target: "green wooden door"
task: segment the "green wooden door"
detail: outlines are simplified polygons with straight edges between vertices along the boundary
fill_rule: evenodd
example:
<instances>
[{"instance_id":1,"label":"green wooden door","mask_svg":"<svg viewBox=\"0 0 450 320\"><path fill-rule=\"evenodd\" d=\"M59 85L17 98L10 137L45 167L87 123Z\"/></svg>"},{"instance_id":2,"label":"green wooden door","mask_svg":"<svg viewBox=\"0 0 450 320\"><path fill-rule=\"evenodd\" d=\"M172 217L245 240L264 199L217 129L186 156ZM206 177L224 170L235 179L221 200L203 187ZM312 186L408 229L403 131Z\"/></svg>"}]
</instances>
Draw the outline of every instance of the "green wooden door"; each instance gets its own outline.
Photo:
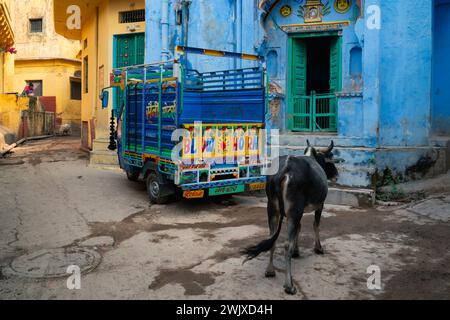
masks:
<instances>
[{"instance_id":1,"label":"green wooden door","mask_svg":"<svg viewBox=\"0 0 450 320\"><path fill-rule=\"evenodd\" d=\"M307 72L307 50L306 43L301 39L290 39L290 76L289 105L288 126L290 130L310 131L311 127L311 106L309 98L306 96L307 84L306 78Z\"/></svg>"},{"instance_id":2,"label":"green wooden door","mask_svg":"<svg viewBox=\"0 0 450 320\"><path fill-rule=\"evenodd\" d=\"M135 34L121 35L115 36L115 55L114 67L118 68L136 65L144 64L145 54L145 33ZM123 98L123 91L119 88L115 88L115 109L120 106Z\"/></svg>"}]
</instances>

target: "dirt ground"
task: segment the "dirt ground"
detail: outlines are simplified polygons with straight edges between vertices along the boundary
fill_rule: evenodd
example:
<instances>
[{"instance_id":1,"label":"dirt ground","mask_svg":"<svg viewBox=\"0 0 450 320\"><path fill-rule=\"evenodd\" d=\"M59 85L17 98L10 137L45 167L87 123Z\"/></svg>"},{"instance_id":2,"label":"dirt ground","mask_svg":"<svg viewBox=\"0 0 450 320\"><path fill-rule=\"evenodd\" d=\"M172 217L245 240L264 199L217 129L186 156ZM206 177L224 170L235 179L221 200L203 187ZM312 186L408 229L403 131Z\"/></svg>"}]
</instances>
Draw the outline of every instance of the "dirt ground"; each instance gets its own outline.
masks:
<instances>
[{"instance_id":1,"label":"dirt ground","mask_svg":"<svg viewBox=\"0 0 450 320\"><path fill-rule=\"evenodd\" d=\"M148 203L144 184L129 182L121 171L96 169L88 166L88 155L79 150L79 140L74 138L56 138L27 144L15 150L14 155L0 161L0 299L365 299L448 299L450 294L450 193L437 194L421 201L400 206L366 209L327 205L321 227L321 236L326 255L315 255L313 251L313 216L307 215L303 218L300 239L300 258L293 261L293 275L298 292L294 297L284 294L284 230L277 244L275 263L278 272L276 278L266 279L264 273L269 256L265 254L245 264L239 252L243 247L254 244L268 235L265 197L242 195L227 199L220 198L172 203L168 205L152 205ZM33 259L47 259L42 250L60 248L64 251L88 249L98 255L88 272L81 275L81 290L71 290L66 286L69 274L58 277L33 277ZM381 271L381 290L369 290L367 286L367 267L377 265ZM66 261L59 259L58 264L65 266ZM24 257L33 256L24 264Z\"/></svg>"}]
</instances>

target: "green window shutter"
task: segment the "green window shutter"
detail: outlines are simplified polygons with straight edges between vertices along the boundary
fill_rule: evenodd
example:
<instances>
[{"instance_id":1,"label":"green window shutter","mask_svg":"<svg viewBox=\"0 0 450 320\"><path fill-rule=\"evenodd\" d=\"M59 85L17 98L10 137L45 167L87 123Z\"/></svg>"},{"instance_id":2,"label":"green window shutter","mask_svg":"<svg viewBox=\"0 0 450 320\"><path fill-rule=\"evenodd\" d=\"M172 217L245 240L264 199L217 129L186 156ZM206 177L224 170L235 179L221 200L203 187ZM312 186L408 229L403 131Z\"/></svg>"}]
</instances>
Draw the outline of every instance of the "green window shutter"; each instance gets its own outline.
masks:
<instances>
[{"instance_id":1,"label":"green window shutter","mask_svg":"<svg viewBox=\"0 0 450 320\"><path fill-rule=\"evenodd\" d=\"M341 90L341 60L341 37L334 37L331 42L330 61L330 93L334 93Z\"/></svg>"},{"instance_id":2,"label":"green window shutter","mask_svg":"<svg viewBox=\"0 0 450 320\"><path fill-rule=\"evenodd\" d=\"M293 95L306 95L306 87L307 55L307 50L306 46L302 40L298 39L293 41L293 67L294 65L293 72L294 72L293 77Z\"/></svg>"},{"instance_id":3,"label":"green window shutter","mask_svg":"<svg viewBox=\"0 0 450 320\"><path fill-rule=\"evenodd\" d=\"M301 97L306 95L307 85L306 79L307 73L307 49L303 39L290 39L290 56L291 56L289 68L290 72L290 81L288 116L288 130L306 130L310 128L310 123L309 116L306 115L311 112L307 109L310 107L308 102Z\"/></svg>"},{"instance_id":4,"label":"green window shutter","mask_svg":"<svg viewBox=\"0 0 450 320\"><path fill-rule=\"evenodd\" d=\"M341 90L341 56L341 37L333 37L331 42L330 55L330 94L333 94ZM335 98L330 100L329 105L329 110L327 107L328 116L328 120L326 120L328 130L335 131L337 130L337 99Z\"/></svg>"}]
</instances>

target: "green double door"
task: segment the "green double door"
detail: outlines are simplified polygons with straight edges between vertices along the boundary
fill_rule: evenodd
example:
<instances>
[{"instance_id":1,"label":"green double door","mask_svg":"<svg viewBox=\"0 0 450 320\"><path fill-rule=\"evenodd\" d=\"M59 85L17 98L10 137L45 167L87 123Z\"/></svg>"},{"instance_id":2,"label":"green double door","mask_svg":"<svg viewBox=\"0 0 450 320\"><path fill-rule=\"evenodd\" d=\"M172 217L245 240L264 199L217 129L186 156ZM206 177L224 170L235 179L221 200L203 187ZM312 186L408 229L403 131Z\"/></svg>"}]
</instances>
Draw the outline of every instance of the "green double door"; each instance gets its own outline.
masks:
<instances>
[{"instance_id":1,"label":"green double door","mask_svg":"<svg viewBox=\"0 0 450 320\"><path fill-rule=\"evenodd\" d=\"M337 132L337 99L335 93L341 90L341 37L337 36L330 36L304 35L297 37L293 37L289 39L289 77L288 94L289 98L288 103L288 128L293 131L318 132Z\"/></svg>"},{"instance_id":2,"label":"green double door","mask_svg":"<svg viewBox=\"0 0 450 320\"><path fill-rule=\"evenodd\" d=\"M145 33L137 33L139 34L116 35L114 39L114 68L118 68L144 64L145 56ZM123 98L123 91L119 88L115 88L115 111L121 105Z\"/></svg>"}]
</instances>

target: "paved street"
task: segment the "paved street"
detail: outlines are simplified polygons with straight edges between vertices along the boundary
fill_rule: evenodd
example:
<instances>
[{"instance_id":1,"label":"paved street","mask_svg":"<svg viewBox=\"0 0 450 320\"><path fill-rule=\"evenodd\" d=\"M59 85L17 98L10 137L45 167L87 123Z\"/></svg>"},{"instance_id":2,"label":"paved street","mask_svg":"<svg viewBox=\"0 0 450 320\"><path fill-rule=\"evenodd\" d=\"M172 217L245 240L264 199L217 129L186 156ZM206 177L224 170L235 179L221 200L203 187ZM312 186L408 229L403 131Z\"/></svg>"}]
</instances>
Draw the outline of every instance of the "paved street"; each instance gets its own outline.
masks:
<instances>
[{"instance_id":1,"label":"paved street","mask_svg":"<svg viewBox=\"0 0 450 320\"><path fill-rule=\"evenodd\" d=\"M284 295L284 229L275 253L276 278L264 279L267 253L243 265L239 251L267 236L265 198L254 196L236 196L232 198L180 202L167 205L152 205L148 203L144 184L129 182L121 171L89 168L87 155L79 150L79 138L56 138L26 144L19 148L7 159L0 160L0 299L286 299L391 299L448 298L450 293L450 194L437 194L415 203L388 208L364 209L327 205L324 215L321 234L326 255L320 256L313 254L313 218L310 214L303 219L300 240L301 257L293 261L293 275L298 291L297 296ZM86 257L86 272L81 277L81 290L69 290L66 285L69 275L50 277L56 268L49 264L41 270L35 261L53 261L65 270L67 261L51 254L58 252L77 252L77 257ZM381 271L381 290L368 290L367 285L367 267L377 264Z\"/></svg>"}]
</instances>

